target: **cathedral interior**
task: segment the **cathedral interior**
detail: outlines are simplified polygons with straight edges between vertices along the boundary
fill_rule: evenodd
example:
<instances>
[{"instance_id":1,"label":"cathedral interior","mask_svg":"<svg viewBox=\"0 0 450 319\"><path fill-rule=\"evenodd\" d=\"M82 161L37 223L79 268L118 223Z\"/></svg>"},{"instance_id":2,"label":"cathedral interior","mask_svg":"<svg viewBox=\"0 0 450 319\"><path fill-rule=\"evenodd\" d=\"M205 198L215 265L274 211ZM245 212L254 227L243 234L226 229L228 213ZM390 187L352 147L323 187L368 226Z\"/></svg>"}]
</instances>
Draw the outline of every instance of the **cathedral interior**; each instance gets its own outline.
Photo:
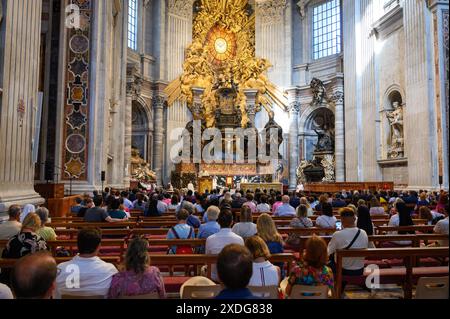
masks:
<instances>
[{"instance_id":1,"label":"cathedral interior","mask_svg":"<svg viewBox=\"0 0 450 319\"><path fill-rule=\"evenodd\" d=\"M43 184L63 184L65 194L80 194L108 187L126 189L137 183L184 187L200 178L213 177L218 186L230 183L279 183L291 191L301 184L328 183L389 182L399 189L448 189L448 166L449 20L448 1L426 0L148 0L1 0L0 6L0 203L38 203L44 200L34 188ZM226 140L213 144L220 149L204 151L215 137ZM226 137L228 132L243 132L242 138ZM242 154L238 155L238 145L242 143ZM215 160L209 161L204 155L211 155Z\"/></svg>"}]
</instances>

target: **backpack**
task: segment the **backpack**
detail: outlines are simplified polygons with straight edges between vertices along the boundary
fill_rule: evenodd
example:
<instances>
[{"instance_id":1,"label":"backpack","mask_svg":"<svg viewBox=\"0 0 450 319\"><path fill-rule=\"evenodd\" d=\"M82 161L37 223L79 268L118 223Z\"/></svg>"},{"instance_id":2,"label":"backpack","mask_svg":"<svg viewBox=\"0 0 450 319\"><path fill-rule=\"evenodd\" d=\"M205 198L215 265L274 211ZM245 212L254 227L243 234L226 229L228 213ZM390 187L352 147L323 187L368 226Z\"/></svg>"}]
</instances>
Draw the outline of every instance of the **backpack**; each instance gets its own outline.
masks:
<instances>
[{"instance_id":1,"label":"backpack","mask_svg":"<svg viewBox=\"0 0 450 319\"><path fill-rule=\"evenodd\" d=\"M176 245L176 250L174 253L176 254L193 254L193 250L191 246L187 245L178 245L177 247ZM176 238L176 239L180 239L180 237L175 228L175 226L171 228L171 229ZM188 234L188 239L190 239L192 235L193 229L194 228L190 227L189 236ZM173 252L171 248L170 250L172 253L173 253Z\"/></svg>"}]
</instances>

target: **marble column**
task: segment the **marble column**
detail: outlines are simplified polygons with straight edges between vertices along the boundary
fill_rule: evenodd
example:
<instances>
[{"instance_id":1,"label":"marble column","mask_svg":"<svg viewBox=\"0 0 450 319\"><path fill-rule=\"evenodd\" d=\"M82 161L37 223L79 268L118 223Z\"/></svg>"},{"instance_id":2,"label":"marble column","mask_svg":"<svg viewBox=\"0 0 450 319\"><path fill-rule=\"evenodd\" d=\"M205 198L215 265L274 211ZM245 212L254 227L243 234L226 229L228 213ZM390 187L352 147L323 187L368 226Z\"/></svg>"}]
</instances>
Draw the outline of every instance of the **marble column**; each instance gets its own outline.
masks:
<instances>
[{"instance_id":1,"label":"marble column","mask_svg":"<svg viewBox=\"0 0 450 319\"><path fill-rule=\"evenodd\" d=\"M131 91L130 91L127 86L126 101L125 109L126 107L125 118L125 131L124 142L125 140L124 147L124 168L123 168L125 172L124 181L123 181L125 185L130 185L131 175L131 164L130 166L131 158L132 136L132 110L133 96Z\"/></svg>"},{"instance_id":2,"label":"marble column","mask_svg":"<svg viewBox=\"0 0 450 319\"><path fill-rule=\"evenodd\" d=\"M125 127L124 146L124 168L125 172L124 181L125 186L130 184L131 176L131 169L130 165L131 159L132 137L132 125L133 127L132 118L132 110L133 100L136 100L141 93L141 89L143 82L141 74L138 71L137 65L133 64L129 64L127 67L127 74L126 97Z\"/></svg>"},{"instance_id":3,"label":"marble column","mask_svg":"<svg viewBox=\"0 0 450 319\"><path fill-rule=\"evenodd\" d=\"M297 183L297 175L296 173L299 162L299 131L298 120L300 108L300 104L296 101L294 101L289 104L289 110L291 122L289 133L289 189L293 190L296 189Z\"/></svg>"},{"instance_id":4,"label":"marble column","mask_svg":"<svg viewBox=\"0 0 450 319\"><path fill-rule=\"evenodd\" d=\"M248 127L255 127L256 104L256 96L258 92L258 90L250 89L243 90L246 97L246 105L247 103L246 109L249 120L249 124Z\"/></svg>"},{"instance_id":5,"label":"marble column","mask_svg":"<svg viewBox=\"0 0 450 319\"><path fill-rule=\"evenodd\" d=\"M197 88L192 88L193 98L193 103L191 107L191 110L194 120L200 120L202 116L202 97L205 90L204 88L200 88L196 87Z\"/></svg>"},{"instance_id":6,"label":"marble column","mask_svg":"<svg viewBox=\"0 0 450 319\"><path fill-rule=\"evenodd\" d=\"M334 91L331 98L335 105L335 159L336 165L335 170L336 182L345 182L345 143L344 120L344 93L341 91Z\"/></svg>"},{"instance_id":7,"label":"marble column","mask_svg":"<svg viewBox=\"0 0 450 319\"><path fill-rule=\"evenodd\" d=\"M449 122L448 124L449 108L449 46L449 0L428 0L428 6L432 13L433 26L434 62L435 106L436 118L438 170L439 176L442 176L442 187L448 189L449 185L449 175L448 168L449 164L448 153L449 147L448 142Z\"/></svg>"},{"instance_id":8,"label":"marble column","mask_svg":"<svg viewBox=\"0 0 450 319\"><path fill-rule=\"evenodd\" d=\"M0 47L3 51L0 60L0 148L0 206L6 208L13 204L23 205L28 203L39 204L45 202L34 190L34 162L32 156L33 146L32 142L35 137L35 128L38 98L39 67L42 1L38 0L33 1L9 0L3 8L2 28L0 30Z\"/></svg>"},{"instance_id":9,"label":"marble column","mask_svg":"<svg viewBox=\"0 0 450 319\"><path fill-rule=\"evenodd\" d=\"M153 99L154 117L154 140L153 169L156 173L157 179L157 184L161 186L162 180L163 156L164 128L164 111L165 99L162 95L156 94Z\"/></svg>"}]
</instances>

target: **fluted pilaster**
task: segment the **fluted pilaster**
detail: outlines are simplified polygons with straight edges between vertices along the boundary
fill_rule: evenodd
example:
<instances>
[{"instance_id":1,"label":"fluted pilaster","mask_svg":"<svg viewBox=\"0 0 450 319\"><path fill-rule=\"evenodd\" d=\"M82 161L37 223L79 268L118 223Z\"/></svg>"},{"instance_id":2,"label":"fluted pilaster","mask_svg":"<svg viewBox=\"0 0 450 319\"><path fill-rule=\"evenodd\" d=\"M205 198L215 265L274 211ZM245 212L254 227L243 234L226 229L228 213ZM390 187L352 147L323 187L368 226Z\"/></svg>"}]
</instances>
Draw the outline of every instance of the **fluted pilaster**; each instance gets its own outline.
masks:
<instances>
[{"instance_id":1,"label":"fluted pilaster","mask_svg":"<svg viewBox=\"0 0 450 319\"><path fill-rule=\"evenodd\" d=\"M154 170L156 174L157 178L157 183L161 185L162 179L163 157L164 128L163 120L164 118L164 112L165 98L159 95L155 95L153 101L153 105L155 117L154 118L154 155L153 160Z\"/></svg>"},{"instance_id":2,"label":"fluted pilaster","mask_svg":"<svg viewBox=\"0 0 450 319\"><path fill-rule=\"evenodd\" d=\"M37 137L34 131L36 116L36 109L38 102L39 62L42 0L30 1L10 0L4 8L2 22L5 34L0 40L3 51L0 62L0 86L3 90L0 101L0 202L7 207L12 204L42 203L43 199L34 191L34 165L32 157L32 140Z\"/></svg>"},{"instance_id":3,"label":"fluted pilaster","mask_svg":"<svg viewBox=\"0 0 450 319\"><path fill-rule=\"evenodd\" d=\"M289 133L289 189L295 189L297 185L297 177L296 173L299 162L299 139L298 137L299 133L298 120L300 109L300 104L296 101L292 101L289 106L289 110L291 122Z\"/></svg>"},{"instance_id":4,"label":"fluted pilaster","mask_svg":"<svg viewBox=\"0 0 450 319\"><path fill-rule=\"evenodd\" d=\"M334 91L331 98L335 105L335 158L336 166L335 170L336 182L345 182L345 143L344 120L344 93L341 91Z\"/></svg>"}]
</instances>

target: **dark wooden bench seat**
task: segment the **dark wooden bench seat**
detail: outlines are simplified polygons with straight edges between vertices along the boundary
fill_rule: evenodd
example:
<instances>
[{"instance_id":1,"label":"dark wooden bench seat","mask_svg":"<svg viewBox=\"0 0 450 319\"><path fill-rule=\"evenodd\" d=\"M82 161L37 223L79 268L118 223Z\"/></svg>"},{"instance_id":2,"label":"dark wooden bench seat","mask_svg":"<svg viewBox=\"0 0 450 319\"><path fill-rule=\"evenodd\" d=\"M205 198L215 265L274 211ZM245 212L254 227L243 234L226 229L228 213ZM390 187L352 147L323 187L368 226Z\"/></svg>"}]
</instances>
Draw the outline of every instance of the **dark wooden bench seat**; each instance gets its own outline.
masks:
<instances>
[{"instance_id":1,"label":"dark wooden bench seat","mask_svg":"<svg viewBox=\"0 0 450 319\"><path fill-rule=\"evenodd\" d=\"M364 249L360 249L340 250L336 252L336 260L337 270L335 283L335 294L337 298L340 298L342 293L342 283L344 279L342 275L342 260L347 257L380 258L384 259L403 258L404 260L404 274L402 282L403 284L405 299L412 299L412 289L414 282L414 277L440 275L444 273L446 268L448 275L448 266L442 267L415 267L416 263L419 258L428 257L440 258L444 259L449 257L449 252L448 247L430 247L420 248L414 247L412 248L386 248ZM393 268L389 270L383 270L384 274L395 279L394 282L397 283L396 276L400 276L403 274L403 270L396 270ZM412 269L417 268L415 271ZM382 274L380 268L380 274ZM353 279L358 280L358 278Z\"/></svg>"}]
</instances>

